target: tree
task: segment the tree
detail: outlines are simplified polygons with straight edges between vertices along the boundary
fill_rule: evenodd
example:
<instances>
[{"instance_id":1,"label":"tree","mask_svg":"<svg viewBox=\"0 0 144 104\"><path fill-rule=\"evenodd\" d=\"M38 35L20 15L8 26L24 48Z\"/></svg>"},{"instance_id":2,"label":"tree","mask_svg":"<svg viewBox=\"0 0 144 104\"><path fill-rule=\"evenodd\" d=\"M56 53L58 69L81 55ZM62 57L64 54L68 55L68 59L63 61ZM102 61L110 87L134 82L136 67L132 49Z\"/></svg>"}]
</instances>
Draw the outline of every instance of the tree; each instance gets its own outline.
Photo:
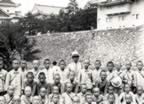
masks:
<instances>
[{"instance_id":1,"label":"tree","mask_svg":"<svg viewBox=\"0 0 144 104\"><path fill-rule=\"evenodd\" d=\"M9 65L10 65L11 60L13 60L15 58L26 59L24 60L30 61L35 58L38 58L35 54L41 51L38 49L34 49L35 44L35 40L31 39L30 39L25 35L25 31L24 27L23 27L19 24L18 23L14 24L12 23L8 23L10 24L1 25L0 28L0 56L4 58L6 63Z\"/></svg>"},{"instance_id":2,"label":"tree","mask_svg":"<svg viewBox=\"0 0 144 104\"><path fill-rule=\"evenodd\" d=\"M38 31L39 33L39 31L41 27L41 22L43 22L39 19L34 17L36 16L31 14L32 13L27 13L26 16L20 19L19 24L21 24L21 26L23 26L25 30L26 31L30 34L28 35L35 35Z\"/></svg>"},{"instance_id":3,"label":"tree","mask_svg":"<svg viewBox=\"0 0 144 104\"><path fill-rule=\"evenodd\" d=\"M66 8L69 15L73 14L77 14L75 13L79 10L78 5L76 1L77 0L70 0L70 2L67 7L68 8Z\"/></svg>"}]
</instances>

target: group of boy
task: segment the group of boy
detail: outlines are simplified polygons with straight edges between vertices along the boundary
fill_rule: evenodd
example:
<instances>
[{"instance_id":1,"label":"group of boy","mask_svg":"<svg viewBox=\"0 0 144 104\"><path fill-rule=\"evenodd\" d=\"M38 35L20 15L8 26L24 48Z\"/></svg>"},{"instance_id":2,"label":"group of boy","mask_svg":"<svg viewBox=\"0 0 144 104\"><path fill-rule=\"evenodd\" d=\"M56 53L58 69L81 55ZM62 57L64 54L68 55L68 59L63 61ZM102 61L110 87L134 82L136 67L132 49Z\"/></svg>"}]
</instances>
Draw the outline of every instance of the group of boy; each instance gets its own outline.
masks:
<instances>
[{"instance_id":1,"label":"group of boy","mask_svg":"<svg viewBox=\"0 0 144 104\"><path fill-rule=\"evenodd\" d=\"M106 67L103 68L100 60L96 60L94 64L94 68L89 67L91 66L90 60L86 59L82 64L79 60L80 56L78 52L74 51L72 54L72 62L69 64L67 66L65 60L60 60L58 63L56 62L51 63L51 59L45 59L43 63L44 68L40 68L40 60L33 60L32 64L34 68L30 69L27 66L27 62L24 60L18 61L20 60L14 59L12 62L12 70L8 72L4 69L4 63L2 58L0 58L0 104L144 104L144 78L143 61L137 61L134 68L131 62L126 62L124 66L120 63L115 63L111 61L107 62Z\"/></svg>"}]
</instances>

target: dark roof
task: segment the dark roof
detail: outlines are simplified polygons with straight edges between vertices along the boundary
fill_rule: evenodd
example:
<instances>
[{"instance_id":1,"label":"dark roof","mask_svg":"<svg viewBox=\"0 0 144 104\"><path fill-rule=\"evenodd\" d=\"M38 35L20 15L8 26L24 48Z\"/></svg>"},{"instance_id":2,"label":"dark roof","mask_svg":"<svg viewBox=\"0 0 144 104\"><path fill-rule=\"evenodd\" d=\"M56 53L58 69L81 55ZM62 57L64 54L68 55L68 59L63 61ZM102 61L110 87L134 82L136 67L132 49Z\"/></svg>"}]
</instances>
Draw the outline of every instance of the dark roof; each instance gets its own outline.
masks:
<instances>
[{"instance_id":1,"label":"dark roof","mask_svg":"<svg viewBox=\"0 0 144 104\"><path fill-rule=\"evenodd\" d=\"M10 0L1 0L0 3L5 3L16 4Z\"/></svg>"},{"instance_id":2,"label":"dark roof","mask_svg":"<svg viewBox=\"0 0 144 104\"><path fill-rule=\"evenodd\" d=\"M0 16L5 17L9 17L9 15L4 12L4 11L0 9Z\"/></svg>"}]
</instances>

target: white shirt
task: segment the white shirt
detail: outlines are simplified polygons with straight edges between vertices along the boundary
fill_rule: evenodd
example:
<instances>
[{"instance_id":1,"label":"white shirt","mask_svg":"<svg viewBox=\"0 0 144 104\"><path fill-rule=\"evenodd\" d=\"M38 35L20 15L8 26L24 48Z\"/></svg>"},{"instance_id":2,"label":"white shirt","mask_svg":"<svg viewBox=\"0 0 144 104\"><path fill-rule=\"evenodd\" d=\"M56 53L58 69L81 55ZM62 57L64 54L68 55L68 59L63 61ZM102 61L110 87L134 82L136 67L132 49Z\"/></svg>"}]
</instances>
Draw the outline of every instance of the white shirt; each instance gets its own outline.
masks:
<instances>
[{"instance_id":1,"label":"white shirt","mask_svg":"<svg viewBox=\"0 0 144 104\"><path fill-rule=\"evenodd\" d=\"M4 88L5 86L4 87L6 80L7 71L3 69L1 69L0 74L0 92L2 92L6 89Z\"/></svg>"},{"instance_id":2,"label":"white shirt","mask_svg":"<svg viewBox=\"0 0 144 104\"><path fill-rule=\"evenodd\" d=\"M21 95L22 83L22 76L20 72L19 71L11 70L12 71L8 72L6 79L6 87L5 87L7 91L9 86L13 86L15 88L14 95L18 96Z\"/></svg>"},{"instance_id":3,"label":"white shirt","mask_svg":"<svg viewBox=\"0 0 144 104\"><path fill-rule=\"evenodd\" d=\"M68 76L70 71L74 71L76 75L76 79L78 79L78 76L81 69L82 71L82 65L79 61L78 63L73 62L71 63L67 66L67 68L66 72Z\"/></svg>"}]
</instances>

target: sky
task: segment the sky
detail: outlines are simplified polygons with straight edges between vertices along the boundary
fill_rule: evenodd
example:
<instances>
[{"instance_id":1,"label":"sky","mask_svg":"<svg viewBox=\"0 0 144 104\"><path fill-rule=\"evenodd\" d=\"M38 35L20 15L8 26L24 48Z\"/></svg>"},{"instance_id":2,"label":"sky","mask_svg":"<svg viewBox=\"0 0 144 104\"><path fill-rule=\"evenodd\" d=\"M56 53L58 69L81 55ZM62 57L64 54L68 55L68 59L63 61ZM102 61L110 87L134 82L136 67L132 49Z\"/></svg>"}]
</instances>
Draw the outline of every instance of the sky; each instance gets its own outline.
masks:
<instances>
[{"instance_id":1,"label":"sky","mask_svg":"<svg viewBox=\"0 0 144 104\"><path fill-rule=\"evenodd\" d=\"M22 13L23 14L24 14L32 10L32 9L35 3L36 4L41 4L53 6L59 6L66 7L69 2L69 0L11 0L15 2L15 3L19 3L22 5L18 8ZM79 7L83 8L84 6L89 0L77 0L77 2L79 5Z\"/></svg>"}]
</instances>

